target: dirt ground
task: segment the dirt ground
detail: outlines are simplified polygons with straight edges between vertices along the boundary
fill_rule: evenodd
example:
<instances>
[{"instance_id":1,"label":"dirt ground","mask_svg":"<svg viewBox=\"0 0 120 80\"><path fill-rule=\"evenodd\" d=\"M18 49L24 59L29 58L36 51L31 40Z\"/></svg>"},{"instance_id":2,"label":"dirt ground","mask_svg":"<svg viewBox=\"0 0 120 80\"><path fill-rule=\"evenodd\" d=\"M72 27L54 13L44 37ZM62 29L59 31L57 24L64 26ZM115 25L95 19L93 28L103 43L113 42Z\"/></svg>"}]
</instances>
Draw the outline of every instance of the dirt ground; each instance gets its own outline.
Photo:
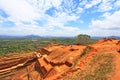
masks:
<instances>
[{"instance_id":1,"label":"dirt ground","mask_svg":"<svg viewBox=\"0 0 120 80\"><path fill-rule=\"evenodd\" d=\"M99 40L97 43L85 46L81 45L73 45L65 46L56 44L52 44L48 46L37 52L32 53L25 55L27 54L19 54L11 55L4 57L0 57L0 80L2 79L3 80L93 80L97 79L104 80L120 80L120 40L114 39L101 39L103 40Z\"/></svg>"}]
</instances>

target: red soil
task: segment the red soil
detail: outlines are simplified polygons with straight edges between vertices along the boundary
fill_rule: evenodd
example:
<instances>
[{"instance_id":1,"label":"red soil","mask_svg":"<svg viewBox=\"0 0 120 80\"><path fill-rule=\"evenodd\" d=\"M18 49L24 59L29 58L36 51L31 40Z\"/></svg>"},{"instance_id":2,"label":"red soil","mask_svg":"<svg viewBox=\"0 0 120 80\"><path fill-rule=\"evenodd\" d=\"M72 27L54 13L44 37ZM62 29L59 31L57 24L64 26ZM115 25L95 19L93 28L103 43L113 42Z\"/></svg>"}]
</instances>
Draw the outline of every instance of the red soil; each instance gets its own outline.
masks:
<instances>
[{"instance_id":1,"label":"red soil","mask_svg":"<svg viewBox=\"0 0 120 80\"><path fill-rule=\"evenodd\" d=\"M114 63L115 67L113 72L111 73L111 77L109 77L113 80L120 80L120 75L119 77L120 71L120 41L115 39L103 39L94 44L86 46L76 45L65 46L53 44L48 46L45 48L39 49L41 50L35 53L36 54L24 55L15 55L1 58L0 61L0 79L3 78L3 80L13 80L11 79L18 80L30 80L28 79L35 80L42 80L40 79L47 80L60 80L67 76L71 76L76 73L77 73L78 70L84 70L90 62L92 58L95 54L99 54L103 53L106 54L111 53L116 56L114 58ZM83 55L83 51L86 51L87 54ZM65 73L67 74L64 74Z\"/></svg>"}]
</instances>

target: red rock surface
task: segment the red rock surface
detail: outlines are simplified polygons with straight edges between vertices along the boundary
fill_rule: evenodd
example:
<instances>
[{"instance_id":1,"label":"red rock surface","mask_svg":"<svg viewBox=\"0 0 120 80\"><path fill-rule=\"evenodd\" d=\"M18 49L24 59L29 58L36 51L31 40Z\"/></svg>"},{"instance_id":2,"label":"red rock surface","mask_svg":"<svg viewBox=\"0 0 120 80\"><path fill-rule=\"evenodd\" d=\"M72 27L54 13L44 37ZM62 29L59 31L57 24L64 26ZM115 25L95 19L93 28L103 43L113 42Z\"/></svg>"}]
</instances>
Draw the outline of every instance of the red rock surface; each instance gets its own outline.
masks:
<instances>
[{"instance_id":1,"label":"red rock surface","mask_svg":"<svg viewBox=\"0 0 120 80\"><path fill-rule=\"evenodd\" d=\"M79 71L85 70L87 66L90 62L92 59L94 55L103 53L104 54L112 53L115 57L114 58L114 63L115 67L113 72L110 75L111 80L120 80L120 75L119 77L120 71L120 64L119 66L120 60L120 40L112 39L104 39L97 42L97 43L86 46L78 45L63 46L58 44L57 45L55 44L50 45L44 48L42 48L35 53L34 54L22 55L24 54L18 55L10 55L6 57L2 57L0 60L0 79L7 80L60 80L65 79L67 80L66 76L71 76L75 74ZM80 78L83 75L79 75Z\"/></svg>"}]
</instances>

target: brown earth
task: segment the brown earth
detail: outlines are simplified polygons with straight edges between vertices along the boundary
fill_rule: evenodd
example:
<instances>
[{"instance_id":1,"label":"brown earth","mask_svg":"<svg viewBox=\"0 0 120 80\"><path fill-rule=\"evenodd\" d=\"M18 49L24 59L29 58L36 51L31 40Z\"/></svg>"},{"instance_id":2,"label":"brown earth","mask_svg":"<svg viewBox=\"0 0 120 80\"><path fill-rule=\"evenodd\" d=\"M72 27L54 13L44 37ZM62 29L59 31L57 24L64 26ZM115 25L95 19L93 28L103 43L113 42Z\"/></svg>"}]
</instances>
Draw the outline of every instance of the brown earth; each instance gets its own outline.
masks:
<instances>
[{"instance_id":1,"label":"brown earth","mask_svg":"<svg viewBox=\"0 0 120 80\"><path fill-rule=\"evenodd\" d=\"M120 80L120 75L119 77L120 71L120 40L114 39L102 39L104 40L99 40L97 43L86 46L79 45L75 45L65 46L57 44L52 44L44 48L39 49L38 51L33 53L27 54L21 54L9 55L5 57L0 57L0 80Z\"/></svg>"}]
</instances>

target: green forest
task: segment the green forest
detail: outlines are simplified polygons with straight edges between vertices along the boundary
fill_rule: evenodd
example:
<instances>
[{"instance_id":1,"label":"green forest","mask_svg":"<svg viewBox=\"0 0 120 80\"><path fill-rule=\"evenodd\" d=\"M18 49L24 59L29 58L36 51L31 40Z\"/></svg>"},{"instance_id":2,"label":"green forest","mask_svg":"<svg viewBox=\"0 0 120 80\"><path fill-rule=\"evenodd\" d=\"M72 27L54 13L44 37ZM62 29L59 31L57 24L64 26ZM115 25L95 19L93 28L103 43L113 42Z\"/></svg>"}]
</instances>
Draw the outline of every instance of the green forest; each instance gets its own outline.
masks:
<instances>
[{"instance_id":1,"label":"green forest","mask_svg":"<svg viewBox=\"0 0 120 80\"><path fill-rule=\"evenodd\" d=\"M9 53L17 53L15 52L20 53L26 53L24 52L28 53L26 52L36 51L41 47L47 46L49 44L54 43L64 45L71 45L75 44L86 45L93 43L94 43L98 40L91 39L90 36L86 35L78 35L77 37L73 38L57 38L43 39L36 38L30 39L0 39L0 55L3 56L7 55Z\"/></svg>"}]
</instances>

